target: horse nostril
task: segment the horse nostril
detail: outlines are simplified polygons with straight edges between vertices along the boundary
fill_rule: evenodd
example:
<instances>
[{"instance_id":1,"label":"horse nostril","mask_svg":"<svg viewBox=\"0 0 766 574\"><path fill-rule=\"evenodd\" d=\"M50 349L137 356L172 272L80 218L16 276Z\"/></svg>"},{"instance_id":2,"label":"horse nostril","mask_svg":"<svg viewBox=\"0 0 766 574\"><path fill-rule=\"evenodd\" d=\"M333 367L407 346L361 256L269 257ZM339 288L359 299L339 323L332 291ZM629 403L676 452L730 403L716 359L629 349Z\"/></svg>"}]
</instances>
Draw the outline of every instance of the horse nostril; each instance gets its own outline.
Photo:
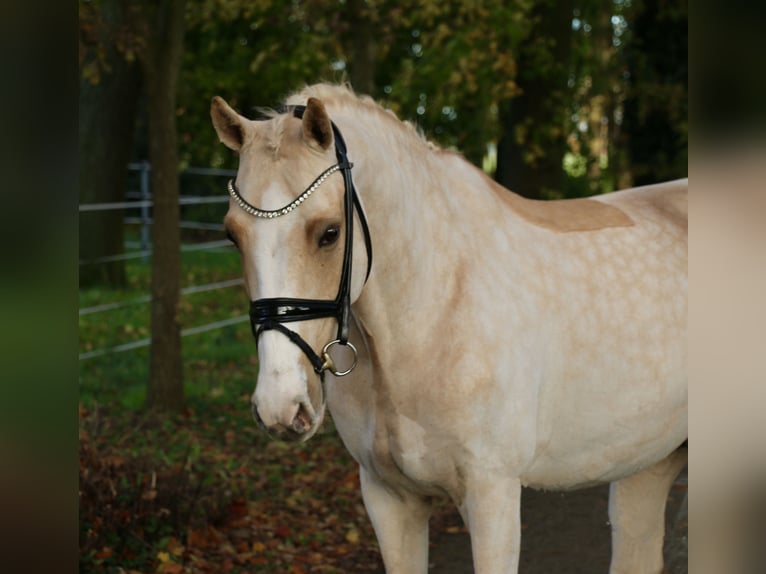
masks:
<instances>
[{"instance_id":1,"label":"horse nostril","mask_svg":"<svg viewBox=\"0 0 766 574\"><path fill-rule=\"evenodd\" d=\"M265 424L261 418L258 412L257 406L254 404L252 404L252 414L253 418L257 424L260 429L264 430L267 428Z\"/></svg>"},{"instance_id":2,"label":"horse nostril","mask_svg":"<svg viewBox=\"0 0 766 574\"><path fill-rule=\"evenodd\" d=\"M311 425L311 418L308 412L303 403L301 403L297 412L292 422L291 427L296 433L302 434L306 432L310 429Z\"/></svg>"}]
</instances>

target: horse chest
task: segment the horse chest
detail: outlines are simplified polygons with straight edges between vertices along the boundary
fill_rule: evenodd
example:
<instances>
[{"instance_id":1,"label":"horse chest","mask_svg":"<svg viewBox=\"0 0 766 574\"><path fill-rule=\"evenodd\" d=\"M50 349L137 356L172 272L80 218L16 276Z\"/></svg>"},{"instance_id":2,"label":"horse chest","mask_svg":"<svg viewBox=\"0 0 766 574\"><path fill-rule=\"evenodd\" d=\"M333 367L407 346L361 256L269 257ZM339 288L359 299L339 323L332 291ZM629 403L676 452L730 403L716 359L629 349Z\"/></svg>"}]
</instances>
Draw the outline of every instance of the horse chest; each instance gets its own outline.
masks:
<instances>
[{"instance_id":1,"label":"horse chest","mask_svg":"<svg viewBox=\"0 0 766 574\"><path fill-rule=\"evenodd\" d=\"M459 488L460 481L454 461L455 449L459 447L444 433L430 427L427 421L419 421L387 405L383 405L372 395L362 398L355 394L341 396L333 395L337 400L330 404L336 427L350 453L359 463L389 486L417 492L429 496L441 495Z\"/></svg>"}]
</instances>

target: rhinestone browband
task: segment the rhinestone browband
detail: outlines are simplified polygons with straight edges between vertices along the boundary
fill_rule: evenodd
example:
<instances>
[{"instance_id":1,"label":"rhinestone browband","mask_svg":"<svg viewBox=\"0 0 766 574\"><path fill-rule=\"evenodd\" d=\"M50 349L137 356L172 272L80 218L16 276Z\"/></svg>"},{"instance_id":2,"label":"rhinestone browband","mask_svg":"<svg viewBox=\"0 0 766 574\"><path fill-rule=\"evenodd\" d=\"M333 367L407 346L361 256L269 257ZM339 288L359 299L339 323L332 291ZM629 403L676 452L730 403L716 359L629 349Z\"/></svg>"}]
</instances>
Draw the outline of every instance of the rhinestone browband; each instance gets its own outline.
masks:
<instances>
[{"instance_id":1,"label":"rhinestone browband","mask_svg":"<svg viewBox=\"0 0 766 574\"><path fill-rule=\"evenodd\" d=\"M263 210L256 207L246 201L235 188L233 180L229 180L228 185L228 191L231 196L244 211L256 217L263 218L275 218L289 213L299 205L311 195L331 174L340 169L340 164L335 164L320 174L308 188L295 199L283 208L275 210Z\"/></svg>"}]
</instances>

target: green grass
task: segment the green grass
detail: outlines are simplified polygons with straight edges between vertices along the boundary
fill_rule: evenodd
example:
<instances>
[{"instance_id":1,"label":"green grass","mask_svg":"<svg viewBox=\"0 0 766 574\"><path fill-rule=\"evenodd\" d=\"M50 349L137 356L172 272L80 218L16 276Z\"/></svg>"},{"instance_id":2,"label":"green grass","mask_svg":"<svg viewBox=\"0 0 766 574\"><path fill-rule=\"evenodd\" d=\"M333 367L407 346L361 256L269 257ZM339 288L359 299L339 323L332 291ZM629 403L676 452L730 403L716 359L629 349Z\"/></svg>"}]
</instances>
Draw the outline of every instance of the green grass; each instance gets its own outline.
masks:
<instances>
[{"instance_id":1,"label":"green grass","mask_svg":"<svg viewBox=\"0 0 766 574\"><path fill-rule=\"evenodd\" d=\"M188 400L230 399L252 391L256 372L255 349L248 322L185 337L182 341L185 388ZM117 404L124 408L138 411L145 401L149 351L148 346L87 359L80 361L80 399L87 407L97 403ZM79 348L81 353L107 348L148 338L150 334L150 303L140 302L79 317ZM246 314L248 306L247 297L241 285L182 296L180 304L181 328L195 327ZM182 288L239 278L241 274L239 255L232 249L221 248L212 250L187 252L182 254ZM79 296L81 308L134 300L149 295L151 263L137 259L125 262L128 284L125 289L113 290L100 288L82 289Z\"/></svg>"}]
</instances>

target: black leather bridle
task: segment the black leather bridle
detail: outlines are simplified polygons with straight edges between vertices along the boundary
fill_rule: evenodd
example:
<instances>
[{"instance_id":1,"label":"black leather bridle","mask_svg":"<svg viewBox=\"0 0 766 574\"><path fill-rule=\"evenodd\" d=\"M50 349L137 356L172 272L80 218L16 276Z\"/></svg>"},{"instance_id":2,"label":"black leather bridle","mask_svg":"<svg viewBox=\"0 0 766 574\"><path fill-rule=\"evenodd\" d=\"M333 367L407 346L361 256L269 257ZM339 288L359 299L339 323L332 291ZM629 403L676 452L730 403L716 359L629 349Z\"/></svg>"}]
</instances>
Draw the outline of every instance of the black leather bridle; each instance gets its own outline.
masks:
<instances>
[{"instance_id":1,"label":"black leather bridle","mask_svg":"<svg viewBox=\"0 0 766 574\"><path fill-rule=\"evenodd\" d=\"M298 206L334 171L341 171L344 179L344 211L346 225L344 255L338 292L333 300L290 298L263 298L250 302L251 329L257 345L261 333L268 330L278 330L302 350L320 377L326 369L339 377L351 372L356 364L357 352L354 346L348 341L351 306L350 298L353 248L353 216L355 208L359 217L364 237L367 254L367 271L365 282L369 277L372 266L372 245L367 221L352 179L351 170L353 164L348 161L345 141L336 125L331 122L334 136L335 150L338 163L324 172L293 202L281 210L264 211L246 202L238 192L232 180L228 183L229 192L239 206L257 217L270 218L285 215ZM284 323L310 320L334 317L338 324L337 338L325 345L320 356L297 332L285 327ZM336 368L328 350L335 344L350 347L354 354L354 361L350 368L342 371ZM303 117L305 106L290 106L285 110L292 112L293 116L299 119Z\"/></svg>"}]
</instances>

